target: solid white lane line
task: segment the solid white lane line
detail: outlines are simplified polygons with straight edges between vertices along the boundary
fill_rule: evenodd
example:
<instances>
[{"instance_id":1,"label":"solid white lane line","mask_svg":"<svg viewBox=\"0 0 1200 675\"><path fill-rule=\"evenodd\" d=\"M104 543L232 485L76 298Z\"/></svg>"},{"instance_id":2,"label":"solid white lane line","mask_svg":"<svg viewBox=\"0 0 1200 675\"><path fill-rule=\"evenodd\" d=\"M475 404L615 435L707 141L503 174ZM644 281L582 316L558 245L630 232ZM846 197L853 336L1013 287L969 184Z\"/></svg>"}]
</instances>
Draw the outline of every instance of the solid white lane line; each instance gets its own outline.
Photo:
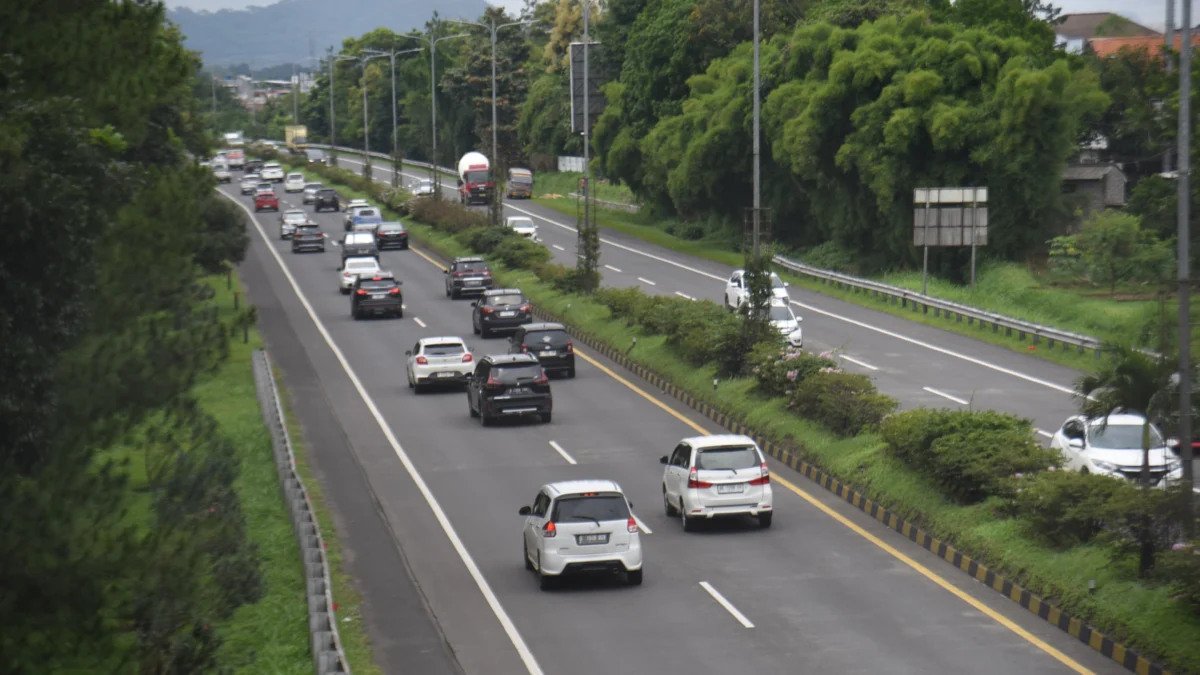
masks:
<instances>
[{"instance_id":1,"label":"solid white lane line","mask_svg":"<svg viewBox=\"0 0 1200 675\"><path fill-rule=\"evenodd\" d=\"M969 401L967 401L949 394L927 386L922 389L928 392L947 399L962 405L970 405Z\"/></svg>"},{"instance_id":2,"label":"solid white lane line","mask_svg":"<svg viewBox=\"0 0 1200 675\"><path fill-rule=\"evenodd\" d=\"M842 355L841 358L845 360L872 371L876 371L880 369L879 368L856 359L852 357L846 355Z\"/></svg>"},{"instance_id":3,"label":"solid white lane line","mask_svg":"<svg viewBox=\"0 0 1200 675\"><path fill-rule=\"evenodd\" d=\"M401 462L429 506L434 516L510 640L530 675L544 675L539 664L453 526L445 512L407 453L403 448L372 398L308 300L269 237L250 209L225 193L220 192L246 212L317 329L337 359L384 434L386 439Z\"/></svg>"},{"instance_id":4,"label":"solid white lane line","mask_svg":"<svg viewBox=\"0 0 1200 675\"><path fill-rule=\"evenodd\" d=\"M637 277L637 280L652 286L656 286L656 283L650 280L641 277Z\"/></svg>"},{"instance_id":5,"label":"solid white lane line","mask_svg":"<svg viewBox=\"0 0 1200 675\"><path fill-rule=\"evenodd\" d=\"M640 530L645 534L649 535L653 533L651 529L635 514L631 514Z\"/></svg>"},{"instance_id":6,"label":"solid white lane line","mask_svg":"<svg viewBox=\"0 0 1200 675\"><path fill-rule=\"evenodd\" d=\"M560 251L565 251L565 248L556 244L552 244L552 247Z\"/></svg>"},{"instance_id":7,"label":"solid white lane line","mask_svg":"<svg viewBox=\"0 0 1200 675\"><path fill-rule=\"evenodd\" d=\"M1068 394L1074 395L1074 389L1061 385L929 343L806 304L791 299L791 304L819 314L924 348L949 357L959 359L1004 374ZM600 241L604 244L718 281L725 282L727 279L672 260L627 246L601 237ZM575 228L507 203L506 207L575 233Z\"/></svg>"},{"instance_id":8,"label":"solid white lane line","mask_svg":"<svg viewBox=\"0 0 1200 675\"><path fill-rule=\"evenodd\" d=\"M676 291L674 294L685 299L690 300L695 300L695 298L687 295L681 292Z\"/></svg>"},{"instance_id":9,"label":"solid white lane line","mask_svg":"<svg viewBox=\"0 0 1200 675\"><path fill-rule=\"evenodd\" d=\"M747 618L710 584L706 581L702 581L698 584L703 588L723 607L746 628L754 628L754 624L747 619Z\"/></svg>"},{"instance_id":10,"label":"solid white lane line","mask_svg":"<svg viewBox=\"0 0 1200 675\"><path fill-rule=\"evenodd\" d=\"M577 464L576 460L569 455L556 441L549 441L549 445L571 465L575 465Z\"/></svg>"},{"instance_id":11,"label":"solid white lane line","mask_svg":"<svg viewBox=\"0 0 1200 675\"><path fill-rule=\"evenodd\" d=\"M610 270L615 272L620 273L623 271L618 268L614 267L610 265L605 264L604 267Z\"/></svg>"},{"instance_id":12,"label":"solid white lane line","mask_svg":"<svg viewBox=\"0 0 1200 675\"><path fill-rule=\"evenodd\" d=\"M1046 438L1053 438L1053 434L1043 430L1039 429L1035 429L1037 434Z\"/></svg>"},{"instance_id":13,"label":"solid white lane line","mask_svg":"<svg viewBox=\"0 0 1200 675\"><path fill-rule=\"evenodd\" d=\"M420 318L416 317L414 317L413 321L419 325L419 326L423 328L427 328L427 326Z\"/></svg>"}]
</instances>

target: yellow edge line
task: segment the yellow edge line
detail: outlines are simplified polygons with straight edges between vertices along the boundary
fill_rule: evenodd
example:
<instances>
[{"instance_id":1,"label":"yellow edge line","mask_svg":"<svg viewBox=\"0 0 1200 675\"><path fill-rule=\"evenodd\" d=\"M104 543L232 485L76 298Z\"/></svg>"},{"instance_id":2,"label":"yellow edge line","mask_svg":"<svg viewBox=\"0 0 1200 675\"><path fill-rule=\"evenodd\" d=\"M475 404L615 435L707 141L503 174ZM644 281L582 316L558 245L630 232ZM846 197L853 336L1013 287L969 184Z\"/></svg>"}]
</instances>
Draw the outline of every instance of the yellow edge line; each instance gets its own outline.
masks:
<instances>
[{"instance_id":1,"label":"yellow edge line","mask_svg":"<svg viewBox=\"0 0 1200 675\"><path fill-rule=\"evenodd\" d=\"M773 480L860 536L894 557L934 583L1035 646L1080 675L1094 675L1093 671L1086 668L1068 656L947 581L939 575L877 537L821 502L804 490L775 473ZM702 435L713 435L708 430L672 408L606 366L576 349L576 355ZM429 256L419 250L410 249L440 269L447 269Z\"/></svg>"}]
</instances>

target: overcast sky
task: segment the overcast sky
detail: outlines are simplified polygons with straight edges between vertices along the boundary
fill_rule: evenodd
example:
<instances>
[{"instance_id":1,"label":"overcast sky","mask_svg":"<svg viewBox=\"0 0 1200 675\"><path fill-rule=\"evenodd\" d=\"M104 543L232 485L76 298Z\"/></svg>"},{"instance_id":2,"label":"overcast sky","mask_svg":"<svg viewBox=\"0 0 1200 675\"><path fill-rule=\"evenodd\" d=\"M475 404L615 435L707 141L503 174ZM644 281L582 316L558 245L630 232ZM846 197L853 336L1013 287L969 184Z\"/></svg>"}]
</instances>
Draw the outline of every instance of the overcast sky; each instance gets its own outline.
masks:
<instances>
[{"instance_id":1,"label":"overcast sky","mask_svg":"<svg viewBox=\"0 0 1200 675\"><path fill-rule=\"evenodd\" d=\"M1142 0L1051 0L1051 3L1061 8L1064 13L1099 12L1109 11L1118 13L1138 22L1160 30L1165 22L1165 2L1146 2ZM167 7L186 7L197 10L241 9L251 5L265 6L273 3L269 0L165 0ZM514 13L519 11L523 3L519 0L487 0L490 4L504 7ZM1193 3L1193 18L1200 24L1200 17L1196 16L1195 6ZM1178 24L1180 11L1176 11L1176 21Z\"/></svg>"}]
</instances>

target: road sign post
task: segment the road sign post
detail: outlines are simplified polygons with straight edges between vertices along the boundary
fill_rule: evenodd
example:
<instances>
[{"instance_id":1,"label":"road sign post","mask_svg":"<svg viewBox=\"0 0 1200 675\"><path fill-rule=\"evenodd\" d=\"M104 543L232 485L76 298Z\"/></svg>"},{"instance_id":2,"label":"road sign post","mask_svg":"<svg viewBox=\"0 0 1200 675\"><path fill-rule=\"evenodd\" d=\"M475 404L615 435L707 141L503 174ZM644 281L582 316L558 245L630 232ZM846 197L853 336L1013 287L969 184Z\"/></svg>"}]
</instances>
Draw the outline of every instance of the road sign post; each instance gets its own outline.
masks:
<instances>
[{"instance_id":1,"label":"road sign post","mask_svg":"<svg viewBox=\"0 0 1200 675\"><path fill-rule=\"evenodd\" d=\"M976 270L976 248L987 244L988 233L987 214L988 187L970 187L966 188L918 188L914 190L914 245L923 247L922 295L927 293L929 246L955 247L971 246L971 291L975 288Z\"/></svg>"}]
</instances>

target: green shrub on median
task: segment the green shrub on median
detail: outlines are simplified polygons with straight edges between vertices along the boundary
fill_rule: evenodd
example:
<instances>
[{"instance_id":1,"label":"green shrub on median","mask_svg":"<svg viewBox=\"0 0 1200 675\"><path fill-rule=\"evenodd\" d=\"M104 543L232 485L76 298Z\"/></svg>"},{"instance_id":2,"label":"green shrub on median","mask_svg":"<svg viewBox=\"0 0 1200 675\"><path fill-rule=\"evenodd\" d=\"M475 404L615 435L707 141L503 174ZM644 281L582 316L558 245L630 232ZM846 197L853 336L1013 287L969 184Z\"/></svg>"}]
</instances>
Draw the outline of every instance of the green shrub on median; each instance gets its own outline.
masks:
<instances>
[{"instance_id":1,"label":"green shrub on median","mask_svg":"<svg viewBox=\"0 0 1200 675\"><path fill-rule=\"evenodd\" d=\"M798 382L790 395L788 407L803 417L819 421L831 431L839 436L848 437L876 428L886 416L895 410L898 404L895 399L879 393L870 378L865 375L843 372L839 370L823 369Z\"/></svg>"},{"instance_id":2,"label":"green shrub on median","mask_svg":"<svg viewBox=\"0 0 1200 675\"><path fill-rule=\"evenodd\" d=\"M776 397L789 396L798 383L824 369L836 369L838 365L831 353L815 355L801 349L780 349L774 345L760 345L751 352L749 359L750 370L757 384L757 390L767 396Z\"/></svg>"}]
</instances>

